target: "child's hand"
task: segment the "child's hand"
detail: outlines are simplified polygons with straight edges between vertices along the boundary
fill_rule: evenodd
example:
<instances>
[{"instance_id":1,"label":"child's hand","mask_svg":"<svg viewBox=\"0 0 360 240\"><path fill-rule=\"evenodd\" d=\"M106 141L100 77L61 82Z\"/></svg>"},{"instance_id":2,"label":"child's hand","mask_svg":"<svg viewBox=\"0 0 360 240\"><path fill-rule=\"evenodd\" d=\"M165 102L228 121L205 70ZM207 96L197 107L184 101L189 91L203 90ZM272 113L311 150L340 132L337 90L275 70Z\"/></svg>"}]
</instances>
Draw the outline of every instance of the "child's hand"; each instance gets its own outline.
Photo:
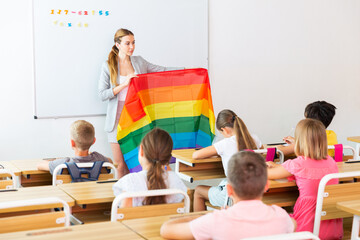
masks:
<instances>
[{"instance_id":1,"label":"child's hand","mask_svg":"<svg viewBox=\"0 0 360 240\"><path fill-rule=\"evenodd\" d=\"M274 168L276 165L274 162L268 161L266 163L268 168Z\"/></svg>"},{"instance_id":2,"label":"child's hand","mask_svg":"<svg viewBox=\"0 0 360 240\"><path fill-rule=\"evenodd\" d=\"M283 140L284 142L290 145L294 143L295 141L294 137L290 136L286 136L288 137L284 137Z\"/></svg>"}]
</instances>

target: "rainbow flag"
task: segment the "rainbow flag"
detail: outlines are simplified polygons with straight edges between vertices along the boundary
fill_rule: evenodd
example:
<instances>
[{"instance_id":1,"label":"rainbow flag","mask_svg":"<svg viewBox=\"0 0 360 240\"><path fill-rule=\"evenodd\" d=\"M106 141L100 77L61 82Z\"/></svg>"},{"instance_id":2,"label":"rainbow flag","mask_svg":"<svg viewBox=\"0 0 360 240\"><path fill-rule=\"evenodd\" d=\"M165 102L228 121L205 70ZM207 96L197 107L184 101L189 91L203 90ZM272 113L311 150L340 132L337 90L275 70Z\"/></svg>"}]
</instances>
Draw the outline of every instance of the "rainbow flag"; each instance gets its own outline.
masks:
<instances>
[{"instance_id":1,"label":"rainbow flag","mask_svg":"<svg viewBox=\"0 0 360 240\"><path fill-rule=\"evenodd\" d=\"M138 75L139 77L132 80L129 87L124 107L121 114L118 127L117 139L130 172L137 172L142 170L138 160L138 147L143 137L152 129L156 127L166 130L172 137L174 144L173 149L204 147L211 145L215 132L215 119L213 109L208 73L206 69L189 69Z\"/></svg>"}]
</instances>

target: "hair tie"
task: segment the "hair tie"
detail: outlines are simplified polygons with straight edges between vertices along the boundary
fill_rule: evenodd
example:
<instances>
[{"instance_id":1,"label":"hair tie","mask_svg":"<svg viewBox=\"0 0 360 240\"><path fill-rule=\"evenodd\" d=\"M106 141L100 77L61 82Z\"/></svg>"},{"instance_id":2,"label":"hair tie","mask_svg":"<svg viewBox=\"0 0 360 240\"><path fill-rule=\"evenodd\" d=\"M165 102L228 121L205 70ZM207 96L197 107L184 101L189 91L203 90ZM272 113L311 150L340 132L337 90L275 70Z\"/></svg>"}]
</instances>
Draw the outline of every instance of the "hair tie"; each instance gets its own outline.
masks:
<instances>
[{"instance_id":1,"label":"hair tie","mask_svg":"<svg viewBox=\"0 0 360 240\"><path fill-rule=\"evenodd\" d=\"M234 122L236 118L236 116L235 114L232 118L232 122Z\"/></svg>"}]
</instances>

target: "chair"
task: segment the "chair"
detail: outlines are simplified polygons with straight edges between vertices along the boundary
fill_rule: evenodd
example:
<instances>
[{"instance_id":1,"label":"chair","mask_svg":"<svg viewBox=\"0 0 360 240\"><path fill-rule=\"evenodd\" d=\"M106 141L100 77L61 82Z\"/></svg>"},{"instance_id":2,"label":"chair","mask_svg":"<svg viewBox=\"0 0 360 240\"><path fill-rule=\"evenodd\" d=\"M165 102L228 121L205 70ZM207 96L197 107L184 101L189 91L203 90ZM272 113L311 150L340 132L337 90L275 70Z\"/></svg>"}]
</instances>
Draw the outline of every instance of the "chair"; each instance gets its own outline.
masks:
<instances>
[{"instance_id":1,"label":"chair","mask_svg":"<svg viewBox=\"0 0 360 240\"><path fill-rule=\"evenodd\" d=\"M67 169L67 168L66 164L60 164L54 169L52 179L52 185L55 186L59 184L68 183L72 182L71 176L68 174L64 174L58 175L61 171L63 169ZM111 179L115 177L115 179L118 179L118 175L116 169L114 165L108 162L104 162L102 166L104 168L108 167L111 168L113 173L107 174L100 174L98 180L104 180ZM78 167L85 168L90 168L92 167L94 163L92 162L88 162L90 163L76 163Z\"/></svg>"},{"instance_id":2,"label":"chair","mask_svg":"<svg viewBox=\"0 0 360 240\"><path fill-rule=\"evenodd\" d=\"M0 169L0 189L16 189L18 185L17 179L13 172L11 170L5 169ZM8 178L9 174L10 175L12 179L10 181ZM2 179L2 178L6 178L7 179Z\"/></svg>"},{"instance_id":3,"label":"chair","mask_svg":"<svg viewBox=\"0 0 360 240\"><path fill-rule=\"evenodd\" d=\"M335 219L337 218L352 217L352 214L340 210L336 208L336 203L342 201L347 201L351 200L360 199L360 182L346 183L330 185L326 185L330 180L335 179L346 178L360 176L360 171L356 171L352 172L336 173L325 175L321 180L319 184L318 192L317 197L317 202L315 214L314 227L313 233L319 237L320 225L321 220Z\"/></svg>"},{"instance_id":4,"label":"chair","mask_svg":"<svg viewBox=\"0 0 360 240\"><path fill-rule=\"evenodd\" d=\"M356 153L354 148L350 146L339 144L335 144L337 145L330 145L329 144L328 149L334 149L335 153L334 159L336 162L349 161L353 160L353 161L357 159L356 157ZM343 156L343 151L344 149L348 149L352 151L352 156Z\"/></svg>"},{"instance_id":5,"label":"chair","mask_svg":"<svg viewBox=\"0 0 360 240\"><path fill-rule=\"evenodd\" d=\"M36 229L65 226L66 227L70 226L70 210L69 206L66 202L59 198L55 197L51 197L47 198L41 198L25 200L14 201L4 202L0 203L0 209L5 212L11 213L15 213L16 208L16 216L4 217L0 218L0 233L12 232L17 231L22 231ZM50 204L61 204L64 210L60 212L54 212L56 211L34 214L30 214L30 216L28 212L23 213L26 215L20 215L19 208L23 208L25 212L30 206L39 205L48 205Z\"/></svg>"},{"instance_id":6,"label":"chair","mask_svg":"<svg viewBox=\"0 0 360 240\"><path fill-rule=\"evenodd\" d=\"M157 190L152 190L137 192L124 192L117 196L113 201L111 209L111 221L114 222L118 220L122 220L148 217L168 215L182 213L189 213L190 205L190 199L188 195L184 192L178 189L161 189ZM184 203L176 203L162 204L141 206L137 207L133 207L119 208L121 201L127 198L142 197L153 196L170 195L175 194L182 194L184 197Z\"/></svg>"},{"instance_id":7,"label":"chair","mask_svg":"<svg viewBox=\"0 0 360 240\"><path fill-rule=\"evenodd\" d=\"M319 238L312 233L310 232L305 231L303 232L299 232L284 234L274 235L257 237L249 238L242 239L245 240L274 240L272 239L281 240L302 240L307 239L316 240L320 240Z\"/></svg>"}]
</instances>

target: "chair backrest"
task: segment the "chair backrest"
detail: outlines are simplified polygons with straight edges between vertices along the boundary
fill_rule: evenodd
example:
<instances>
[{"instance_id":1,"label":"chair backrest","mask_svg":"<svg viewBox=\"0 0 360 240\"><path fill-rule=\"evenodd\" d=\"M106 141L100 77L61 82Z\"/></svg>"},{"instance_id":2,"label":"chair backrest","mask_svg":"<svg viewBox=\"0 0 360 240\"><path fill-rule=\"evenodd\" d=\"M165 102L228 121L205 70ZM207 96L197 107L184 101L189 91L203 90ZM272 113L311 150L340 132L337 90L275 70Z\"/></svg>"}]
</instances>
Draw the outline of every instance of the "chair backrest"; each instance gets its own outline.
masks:
<instances>
[{"instance_id":1,"label":"chair backrest","mask_svg":"<svg viewBox=\"0 0 360 240\"><path fill-rule=\"evenodd\" d=\"M5 233L10 232L21 231L44 228L70 226L70 209L68 204L63 200L59 198L55 197L50 197L48 198L41 198L24 200L4 202L0 202L0 209L13 209L30 206L38 205L57 204L57 203L62 204L63 211L59 212L54 212L56 211L42 213L30 214L26 212L25 215L18 215L22 213L17 212L16 216L6 217L0 218L0 233ZM11 213L11 210L7 211Z\"/></svg>"},{"instance_id":2,"label":"chair backrest","mask_svg":"<svg viewBox=\"0 0 360 240\"><path fill-rule=\"evenodd\" d=\"M307 239L316 240L320 240L317 236L310 232L305 231L303 232L299 232L284 234L275 235L265 236L250 238L245 238L242 240L274 240L272 239L281 240L302 240Z\"/></svg>"},{"instance_id":3,"label":"chair backrest","mask_svg":"<svg viewBox=\"0 0 360 240\"><path fill-rule=\"evenodd\" d=\"M338 144L334 145L328 145L328 149L334 149L335 153L334 160L337 162L341 162L345 160L345 161L350 160L356 160L356 153L354 148L350 146L346 145ZM352 151L352 156L343 156L343 151L344 149L348 149Z\"/></svg>"},{"instance_id":4,"label":"chair backrest","mask_svg":"<svg viewBox=\"0 0 360 240\"><path fill-rule=\"evenodd\" d=\"M69 183L73 180L69 174L65 174L57 175L62 171L60 170L65 169L67 168L66 164L60 164L54 169L52 179L52 185L55 186L59 184L68 183ZM100 174L98 178L98 180L104 180L111 179L113 178L118 179L118 175L116 169L114 165L108 162L104 162L102 166L103 170L105 168L111 168L112 172L113 173L107 174ZM93 167L94 163L92 162L88 162L90 163L76 163L77 166L81 168L89 168Z\"/></svg>"},{"instance_id":5,"label":"chair backrest","mask_svg":"<svg viewBox=\"0 0 360 240\"><path fill-rule=\"evenodd\" d=\"M278 154L279 162L281 165L284 161L284 155L282 151L275 148L270 148L266 149L260 149L252 150L255 152L261 154L266 154L266 160L269 161L274 161L275 153L276 152Z\"/></svg>"},{"instance_id":6,"label":"chair backrest","mask_svg":"<svg viewBox=\"0 0 360 240\"><path fill-rule=\"evenodd\" d=\"M336 208L336 203L342 201L347 201L351 200L360 199L360 182L346 183L330 185L326 185L330 180L335 179L346 178L360 176L360 171L356 171L352 172L336 173L325 175L321 180L319 184L318 192L317 197L317 202L315 214L314 227L313 233L319 237L320 225L321 220L334 219L338 218L351 217L351 214L340 210Z\"/></svg>"},{"instance_id":7,"label":"chair backrest","mask_svg":"<svg viewBox=\"0 0 360 240\"><path fill-rule=\"evenodd\" d=\"M0 180L0 189L16 189L18 185L16 176L14 174L11 170L5 169L0 169L0 178L5 178L7 179ZM12 179L10 181L8 178L9 174L10 175Z\"/></svg>"},{"instance_id":8,"label":"chair backrest","mask_svg":"<svg viewBox=\"0 0 360 240\"><path fill-rule=\"evenodd\" d=\"M123 220L128 219L149 217L158 216L168 215L180 213L189 213L190 205L190 199L188 194L178 189L160 189L158 190L152 190L137 192L124 192L117 196L113 201L111 209L111 221ZM119 208L121 201L127 198L144 197L153 196L172 195L175 194L182 194L184 197L184 202L182 203L162 204L141 206L139 207L133 207Z\"/></svg>"}]
</instances>

